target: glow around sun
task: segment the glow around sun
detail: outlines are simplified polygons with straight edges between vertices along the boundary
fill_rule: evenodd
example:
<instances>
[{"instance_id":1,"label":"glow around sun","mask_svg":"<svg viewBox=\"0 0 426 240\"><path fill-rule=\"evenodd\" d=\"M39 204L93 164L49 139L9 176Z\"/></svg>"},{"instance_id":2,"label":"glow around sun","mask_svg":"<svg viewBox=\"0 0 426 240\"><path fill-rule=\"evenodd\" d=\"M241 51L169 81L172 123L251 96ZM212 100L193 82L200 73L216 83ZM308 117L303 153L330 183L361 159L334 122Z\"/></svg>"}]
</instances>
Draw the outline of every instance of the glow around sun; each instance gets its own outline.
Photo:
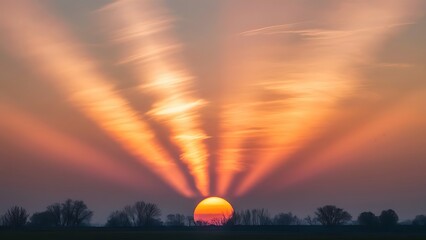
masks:
<instances>
[{"instance_id":1,"label":"glow around sun","mask_svg":"<svg viewBox=\"0 0 426 240\"><path fill-rule=\"evenodd\" d=\"M232 206L229 202L222 198L218 197L209 197L199 202L194 211L194 221L199 224L212 225L222 225L228 221L232 217L234 210Z\"/></svg>"}]
</instances>

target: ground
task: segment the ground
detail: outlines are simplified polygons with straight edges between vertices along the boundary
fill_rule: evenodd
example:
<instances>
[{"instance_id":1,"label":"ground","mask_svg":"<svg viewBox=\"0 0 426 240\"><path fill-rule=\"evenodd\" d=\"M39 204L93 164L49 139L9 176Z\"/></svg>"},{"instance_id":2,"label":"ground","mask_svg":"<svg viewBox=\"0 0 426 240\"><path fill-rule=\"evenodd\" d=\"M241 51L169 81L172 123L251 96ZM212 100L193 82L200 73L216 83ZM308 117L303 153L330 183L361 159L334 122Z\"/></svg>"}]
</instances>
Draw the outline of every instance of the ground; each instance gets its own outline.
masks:
<instances>
[{"instance_id":1,"label":"ground","mask_svg":"<svg viewBox=\"0 0 426 240\"><path fill-rule=\"evenodd\" d=\"M11 230L0 230L0 239L5 240L15 240L28 239L35 240L39 239L48 240L69 240L73 239L84 240L102 239L105 240L160 239L193 240L208 240L212 239L231 240L237 240L241 239L248 240L254 239L259 240L264 239L309 240L307 239L322 240L326 240L340 239L347 240L352 239L357 240L368 239L399 240L406 239L415 240L426 239L426 231L345 231L323 230L319 231L315 230L305 230L301 231L268 229L264 230L238 230L198 229L160 230L113 229L95 228L90 228L86 229L67 229L61 230L47 229L43 230L39 229Z\"/></svg>"}]
</instances>

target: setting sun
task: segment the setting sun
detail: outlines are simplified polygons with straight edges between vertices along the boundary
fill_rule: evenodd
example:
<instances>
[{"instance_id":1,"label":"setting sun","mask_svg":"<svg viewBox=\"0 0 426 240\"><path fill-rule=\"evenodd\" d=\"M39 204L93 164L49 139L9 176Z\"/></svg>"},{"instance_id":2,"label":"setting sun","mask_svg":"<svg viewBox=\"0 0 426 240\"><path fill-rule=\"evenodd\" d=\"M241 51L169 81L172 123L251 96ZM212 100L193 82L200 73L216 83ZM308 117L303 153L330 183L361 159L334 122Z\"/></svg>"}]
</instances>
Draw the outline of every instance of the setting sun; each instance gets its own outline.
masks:
<instances>
[{"instance_id":1,"label":"setting sun","mask_svg":"<svg viewBox=\"0 0 426 240\"><path fill-rule=\"evenodd\" d=\"M232 217L234 210L230 203L222 198L216 197L210 197L201 201L196 207L194 211L194 222L209 225L222 225L228 221Z\"/></svg>"}]
</instances>

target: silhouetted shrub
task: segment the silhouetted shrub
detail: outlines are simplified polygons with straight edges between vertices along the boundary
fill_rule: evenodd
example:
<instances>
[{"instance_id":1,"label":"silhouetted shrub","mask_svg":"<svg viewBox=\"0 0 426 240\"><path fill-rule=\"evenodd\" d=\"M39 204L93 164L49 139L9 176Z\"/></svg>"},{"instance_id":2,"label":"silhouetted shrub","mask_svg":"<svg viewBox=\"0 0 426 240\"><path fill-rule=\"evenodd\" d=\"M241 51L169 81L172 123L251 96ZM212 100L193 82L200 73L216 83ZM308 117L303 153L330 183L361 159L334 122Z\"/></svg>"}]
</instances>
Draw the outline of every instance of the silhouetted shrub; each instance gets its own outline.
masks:
<instances>
[{"instance_id":1,"label":"silhouetted shrub","mask_svg":"<svg viewBox=\"0 0 426 240\"><path fill-rule=\"evenodd\" d=\"M316 212L315 213L316 217L321 224L327 226L331 226L342 225L346 223L352 219L351 215L347 212L342 209L335 206L329 205L326 206L318 208Z\"/></svg>"},{"instance_id":2,"label":"silhouetted shrub","mask_svg":"<svg viewBox=\"0 0 426 240\"><path fill-rule=\"evenodd\" d=\"M30 224L31 226L42 227L49 227L58 226L56 222L55 218L49 211L46 211L42 212L37 212L32 215L30 219Z\"/></svg>"},{"instance_id":3,"label":"silhouetted shrub","mask_svg":"<svg viewBox=\"0 0 426 240\"><path fill-rule=\"evenodd\" d=\"M381 225L385 226L386 227L391 227L397 225L399 218L395 211L391 209L387 210L382 211L379 217Z\"/></svg>"},{"instance_id":4,"label":"silhouetted shrub","mask_svg":"<svg viewBox=\"0 0 426 240\"><path fill-rule=\"evenodd\" d=\"M426 216L424 215L417 215L413 221L412 224L415 225L426 226Z\"/></svg>"},{"instance_id":5,"label":"silhouetted shrub","mask_svg":"<svg viewBox=\"0 0 426 240\"><path fill-rule=\"evenodd\" d=\"M132 225L128 215L123 211L114 211L113 214L112 212L108 218L106 225L108 227L131 227Z\"/></svg>"},{"instance_id":6,"label":"silhouetted shrub","mask_svg":"<svg viewBox=\"0 0 426 240\"><path fill-rule=\"evenodd\" d=\"M367 226L377 226L380 224L380 220L379 219L374 213L370 212L362 212L358 217L358 222L360 225Z\"/></svg>"}]
</instances>

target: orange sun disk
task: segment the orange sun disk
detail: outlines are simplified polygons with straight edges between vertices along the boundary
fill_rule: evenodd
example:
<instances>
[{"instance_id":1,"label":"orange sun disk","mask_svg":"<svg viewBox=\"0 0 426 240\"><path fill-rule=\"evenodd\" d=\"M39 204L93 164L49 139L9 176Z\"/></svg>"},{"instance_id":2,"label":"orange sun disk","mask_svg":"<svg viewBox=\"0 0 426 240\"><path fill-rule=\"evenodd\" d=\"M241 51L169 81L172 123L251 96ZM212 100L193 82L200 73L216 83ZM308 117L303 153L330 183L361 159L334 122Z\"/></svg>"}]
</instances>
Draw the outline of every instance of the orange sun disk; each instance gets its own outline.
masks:
<instances>
[{"instance_id":1,"label":"orange sun disk","mask_svg":"<svg viewBox=\"0 0 426 240\"><path fill-rule=\"evenodd\" d=\"M224 199L219 197L210 197L201 201L196 207L194 211L194 219L195 223L205 225L222 225L228 221L232 217L234 210L230 203Z\"/></svg>"}]
</instances>

